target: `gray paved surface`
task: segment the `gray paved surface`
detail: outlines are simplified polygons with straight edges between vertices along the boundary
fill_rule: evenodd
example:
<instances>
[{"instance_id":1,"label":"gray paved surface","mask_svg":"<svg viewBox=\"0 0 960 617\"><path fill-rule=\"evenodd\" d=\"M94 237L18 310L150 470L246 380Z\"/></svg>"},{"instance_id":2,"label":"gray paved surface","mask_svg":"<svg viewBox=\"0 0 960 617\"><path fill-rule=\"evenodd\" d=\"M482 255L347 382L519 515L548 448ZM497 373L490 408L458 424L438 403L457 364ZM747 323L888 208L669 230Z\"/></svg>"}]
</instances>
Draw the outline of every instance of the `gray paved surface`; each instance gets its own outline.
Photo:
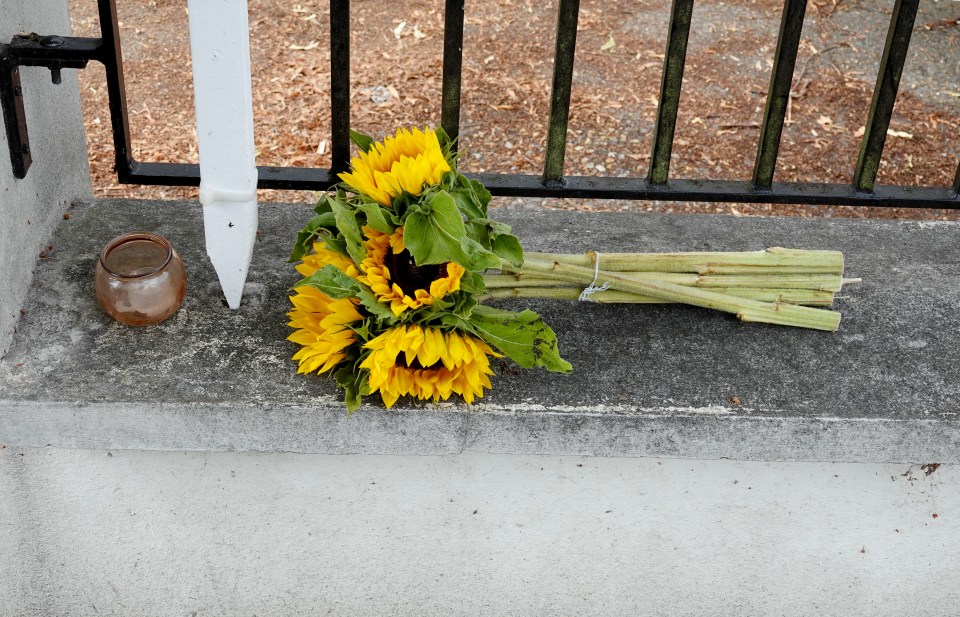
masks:
<instances>
[{"instance_id":1,"label":"gray paved surface","mask_svg":"<svg viewBox=\"0 0 960 617\"><path fill-rule=\"evenodd\" d=\"M0 444L130 448L444 453L472 449L503 452L720 457L772 460L960 461L960 332L956 309L960 300L960 225L948 223L560 212L531 209L496 210L497 218L513 224L529 250L750 250L773 246L840 249L847 255L847 275L865 279L836 304L845 316L839 332L833 334L738 322L731 316L691 307L631 306L530 302L558 332L562 351L576 369L568 376L497 365L493 391L479 405L403 406L385 412L376 400L348 418L330 379L298 377L289 358L296 347L285 340L286 289L298 276L285 261L293 234L309 216L308 205L262 205L260 232L242 310L227 310L203 250L199 207L188 203L115 200L79 206L55 235L53 258L41 263L11 350L0 362ZM110 321L96 305L90 284L98 249L114 235L137 228L165 234L182 254L188 267L189 292L182 310L165 324L132 330Z\"/></svg>"}]
</instances>

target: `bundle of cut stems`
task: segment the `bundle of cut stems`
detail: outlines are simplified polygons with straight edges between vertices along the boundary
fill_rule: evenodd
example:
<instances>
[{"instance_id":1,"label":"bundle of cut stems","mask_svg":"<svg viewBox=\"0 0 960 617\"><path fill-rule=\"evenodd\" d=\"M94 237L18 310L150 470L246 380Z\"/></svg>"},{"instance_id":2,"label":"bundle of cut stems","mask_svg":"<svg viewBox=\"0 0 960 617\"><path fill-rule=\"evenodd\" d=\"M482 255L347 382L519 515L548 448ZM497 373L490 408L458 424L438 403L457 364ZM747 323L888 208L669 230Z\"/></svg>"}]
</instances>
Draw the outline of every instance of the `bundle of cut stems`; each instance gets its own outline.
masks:
<instances>
[{"instance_id":1,"label":"bundle of cut stems","mask_svg":"<svg viewBox=\"0 0 960 617\"><path fill-rule=\"evenodd\" d=\"M598 289L583 299L600 303L683 303L733 313L741 320L833 331L839 327L840 313L813 307L829 307L844 284L859 281L843 278L843 254L836 251L798 250L775 247L753 252L617 253L555 254L526 252L523 267L516 269L505 263L499 273L488 273L485 277L487 291L484 299L511 298L538 298L579 300L585 288Z\"/></svg>"}]
</instances>

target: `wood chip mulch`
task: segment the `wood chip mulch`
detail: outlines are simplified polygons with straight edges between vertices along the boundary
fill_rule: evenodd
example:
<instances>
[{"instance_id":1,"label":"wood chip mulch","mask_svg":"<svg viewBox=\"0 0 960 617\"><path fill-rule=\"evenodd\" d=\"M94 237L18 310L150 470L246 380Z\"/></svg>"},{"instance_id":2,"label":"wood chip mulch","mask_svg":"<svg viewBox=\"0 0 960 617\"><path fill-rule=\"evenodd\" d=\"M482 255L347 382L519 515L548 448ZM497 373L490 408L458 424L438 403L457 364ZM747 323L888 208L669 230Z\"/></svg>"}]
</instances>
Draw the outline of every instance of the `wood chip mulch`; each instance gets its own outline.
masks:
<instances>
[{"instance_id":1,"label":"wood chip mulch","mask_svg":"<svg viewBox=\"0 0 960 617\"><path fill-rule=\"evenodd\" d=\"M530 0L479 0L466 4L461 142L463 171L541 173L551 82L557 7ZM670 2L663 0L613 0L582 5L565 172L572 175L644 176L647 172ZM777 31L760 36L755 28L735 20L707 23L695 11L671 167L672 178L750 179ZM328 1L249 0L257 160L259 165L330 166L329 46ZM351 115L353 128L380 137L402 126L438 125L443 39L442 2L405 0L391 3L351 3ZM197 162L187 14L184 0L118 1L134 159L142 161ZM788 120L783 136L776 181L850 182L876 69L842 70L831 58L845 50L806 38L801 45ZM951 110L936 107L905 91L896 106L877 182L907 185L950 185L956 172L960 130L960 104ZM118 185L112 169L113 152L103 70L93 62L79 77L96 196L196 200L196 188ZM650 211L958 220L958 211L588 200L541 200L548 207L593 210L633 209ZM92 1L71 0L75 36L98 36L96 9ZM807 11L815 32L830 30L833 16L845 6L838 0L819 0ZM776 24L783 3L775 0L737 2ZM313 202L315 195L300 191L260 191L261 201ZM499 206L517 201L500 197Z\"/></svg>"}]
</instances>

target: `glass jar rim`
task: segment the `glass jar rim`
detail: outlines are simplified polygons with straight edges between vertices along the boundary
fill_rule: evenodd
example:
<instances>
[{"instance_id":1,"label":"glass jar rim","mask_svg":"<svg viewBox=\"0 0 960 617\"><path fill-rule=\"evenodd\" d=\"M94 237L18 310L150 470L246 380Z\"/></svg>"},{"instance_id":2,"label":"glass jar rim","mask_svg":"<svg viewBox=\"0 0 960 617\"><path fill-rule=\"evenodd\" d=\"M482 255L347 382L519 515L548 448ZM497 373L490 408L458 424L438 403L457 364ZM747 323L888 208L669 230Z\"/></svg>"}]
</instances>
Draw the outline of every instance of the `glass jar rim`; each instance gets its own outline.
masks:
<instances>
[{"instance_id":1,"label":"glass jar rim","mask_svg":"<svg viewBox=\"0 0 960 617\"><path fill-rule=\"evenodd\" d=\"M115 277L126 279L136 279L148 277L156 274L168 266L173 256L173 249L169 241L160 235L144 231L137 231L124 234L113 239L106 244L99 254L99 263L106 272ZM127 274L116 272L107 265L107 258L110 253L125 244L138 240L145 240L153 242L165 250L165 256L160 264L145 271L137 274Z\"/></svg>"}]
</instances>

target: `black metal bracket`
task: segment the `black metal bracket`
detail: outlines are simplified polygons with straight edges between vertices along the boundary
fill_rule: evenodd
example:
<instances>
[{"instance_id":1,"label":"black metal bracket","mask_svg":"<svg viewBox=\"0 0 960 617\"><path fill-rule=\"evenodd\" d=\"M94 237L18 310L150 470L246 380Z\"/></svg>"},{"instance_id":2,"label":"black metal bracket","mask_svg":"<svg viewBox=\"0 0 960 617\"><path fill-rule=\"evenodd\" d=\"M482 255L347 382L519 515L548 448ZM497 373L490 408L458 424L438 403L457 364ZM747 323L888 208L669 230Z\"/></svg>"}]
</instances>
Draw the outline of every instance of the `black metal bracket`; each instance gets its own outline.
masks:
<instances>
[{"instance_id":1,"label":"black metal bracket","mask_svg":"<svg viewBox=\"0 0 960 617\"><path fill-rule=\"evenodd\" d=\"M22 33L14 36L9 44L0 44L0 98L14 177L18 179L24 178L32 162L23 98L23 87L21 83L19 66L36 66L48 68L51 72L52 83L58 84L62 83L61 70L65 68L84 69L90 60L103 61L103 40L98 38L64 37L56 35L41 36L35 33Z\"/></svg>"}]
</instances>

